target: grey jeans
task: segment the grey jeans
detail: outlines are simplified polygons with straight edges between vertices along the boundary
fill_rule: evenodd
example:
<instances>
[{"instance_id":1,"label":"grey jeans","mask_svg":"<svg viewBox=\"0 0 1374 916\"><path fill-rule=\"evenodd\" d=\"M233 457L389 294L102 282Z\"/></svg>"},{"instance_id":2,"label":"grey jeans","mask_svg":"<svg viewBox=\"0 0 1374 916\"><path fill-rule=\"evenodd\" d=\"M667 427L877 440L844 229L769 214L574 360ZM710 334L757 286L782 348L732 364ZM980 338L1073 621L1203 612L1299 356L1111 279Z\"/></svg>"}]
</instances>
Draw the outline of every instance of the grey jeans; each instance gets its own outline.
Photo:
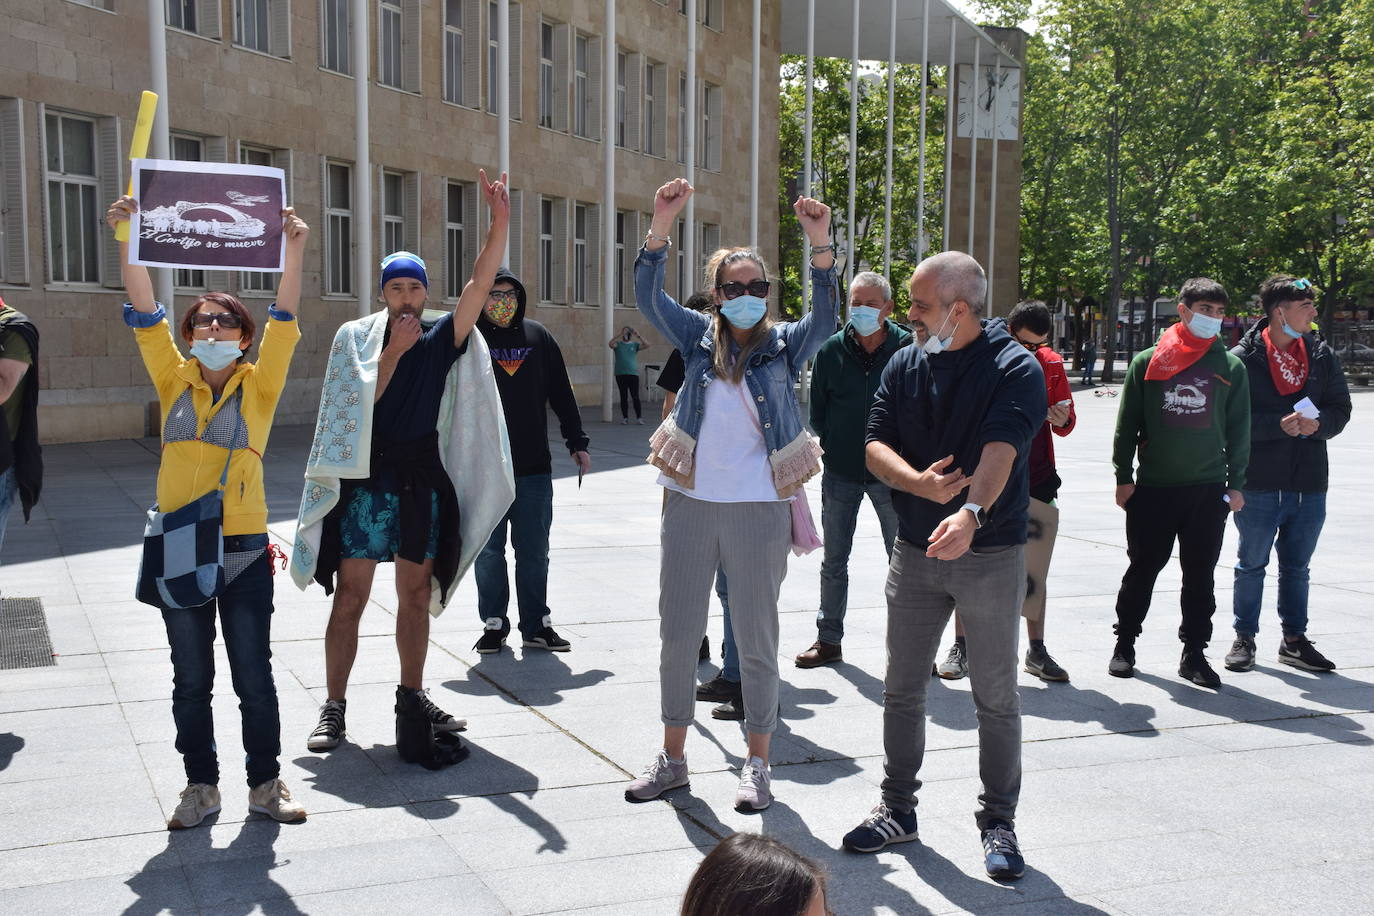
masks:
<instances>
[{"instance_id":1,"label":"grey jeans","mask_svg":"<svg viewBox=\"0 0 1374 916\"><path fill-rule=\"evenodd\" d=\"M659 613L661 641L660 671L662 722L669 726L690 726L694 720L696 673L699 649L706 630L709 595L718 566L727 576L732 629L738 647L747 731L762 734L774 732L777 723L779 622L777 612L778 593L786 571L791 535L790 507L786 501L768 502L713 503L669 490L662 521Z\"/></svg>"},{"instance_id":2,"label":"grey jeans","mask_svg":"<svg viewBox=\"0 0 1374 916\"><path fill-rule=\"evenodd\" d=\"M966 634L970 683L978 718L979 766L982 786L976 818L980 829L992 820L1013 823L1021 782L1021 733L1017 649L1021 607L1026 587L1024 549L1020 545L967 553L954 562L926 558L924 550L899 538L893 552L886 587L888 618L884 716L885 779L882 784L883 801L895 811L914 811L925 747L927 692L940 639L953 609L957 606Z\"/></svg>"}]
</instances>

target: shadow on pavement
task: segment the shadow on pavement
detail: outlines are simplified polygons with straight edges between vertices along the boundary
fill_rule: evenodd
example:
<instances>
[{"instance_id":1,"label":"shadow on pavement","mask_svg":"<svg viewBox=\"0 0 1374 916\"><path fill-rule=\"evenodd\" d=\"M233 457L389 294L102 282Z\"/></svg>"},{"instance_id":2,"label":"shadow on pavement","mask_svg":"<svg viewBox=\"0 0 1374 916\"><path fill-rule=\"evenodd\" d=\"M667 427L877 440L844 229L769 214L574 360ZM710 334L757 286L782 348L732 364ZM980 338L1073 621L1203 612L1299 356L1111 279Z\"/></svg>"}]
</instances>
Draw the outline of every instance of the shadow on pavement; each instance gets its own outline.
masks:
<instances>
[{"instance_id":1,"label":"shadow on pavement","mask_svg":"<svg viewBox=\"0 0 1374 916\"><path fill-rule=\"evenodd\" d=\"M1178 705L1201 711L1214 712L1220 699L1241 699L1257 707L1256 711L1243 716L1232 716L1232 721L1263 726L1289 732L1307 732L1316 737L1339 742L1343 738L1331 736L1332 728L1350 733L1350 741L1365 731L1363 725L1347 716L1283 703L1247 692L1236 687L1234 678L1225 679L1220 693L1195 686L1177 679L1170 679L1137 670L1136 678L1157 687L1168 693Z\"/></svg>"},{"instance_id":2,"label":"shadow on pavement","mask_svg":"<svg viewBox=\"0 0 1374 916\"><path fill-rule=\"evenodd\" d=\"M25 745L25 741L22 737L12 733L0 733L0 771L7 769L14 757Z\"/></svg>"},{"instance_id":3,"label":"shadow on pavement","mask_svg":"<svg viewBox=\"0 0 1374 916\"><path fill-rule=\"evenodd\" d=\"M495 655L482 655L469 670L471 677L462 680L454 679L443 682L442 687L459 695L487 696L494 686L505 700L515 705L541 707L554 705L562 701L562 693L594 686L613 676L613 672L603 669L591 669L575 673L557 653L535 650L518 657L510 656L504 651Z\"/></svg>"}]
</instances>

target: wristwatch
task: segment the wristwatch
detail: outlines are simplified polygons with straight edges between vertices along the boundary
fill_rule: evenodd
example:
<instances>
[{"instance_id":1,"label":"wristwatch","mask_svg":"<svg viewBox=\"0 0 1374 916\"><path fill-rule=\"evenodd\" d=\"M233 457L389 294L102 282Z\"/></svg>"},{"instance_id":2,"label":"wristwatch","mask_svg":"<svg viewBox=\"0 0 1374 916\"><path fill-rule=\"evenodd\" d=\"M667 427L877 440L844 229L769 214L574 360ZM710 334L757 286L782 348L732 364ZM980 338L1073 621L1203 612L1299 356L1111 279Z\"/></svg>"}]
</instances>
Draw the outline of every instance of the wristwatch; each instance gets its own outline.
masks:
<instances>
[{"instance_id":1,"label":"wristwatch","mask_svg":"<svg viewBox=\"0 0 1374 916\"><path fill-rule=\"evenodd\" d=\"M976 527L981 529L986 523L988 518L986 510L981 506L971 502L966 502L962 508L973 513L975 520Z\"/></svg>"}]
</instances>

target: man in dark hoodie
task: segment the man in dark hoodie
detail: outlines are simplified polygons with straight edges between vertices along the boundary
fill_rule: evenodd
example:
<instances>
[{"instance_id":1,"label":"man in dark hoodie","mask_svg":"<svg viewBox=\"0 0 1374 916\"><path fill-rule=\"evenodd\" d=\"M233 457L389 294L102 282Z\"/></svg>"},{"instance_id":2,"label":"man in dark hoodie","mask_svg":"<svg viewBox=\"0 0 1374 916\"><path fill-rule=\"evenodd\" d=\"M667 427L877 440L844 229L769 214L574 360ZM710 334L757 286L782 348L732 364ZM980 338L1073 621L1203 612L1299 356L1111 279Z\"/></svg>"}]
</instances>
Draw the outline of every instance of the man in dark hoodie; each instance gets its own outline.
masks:
<instances>
[{"instance_id":1,"label":"man in dark hoodie","mask_svg":"<svg viewBox=\"0 0 1374 916\"><path fill-rule=\"evenodd\" d=\"M0 547L4 540L7 518L15 499L19 498L26 521L39 494L42 477L41 450L38 443L36 406L38 398L37 365L39 336L36 328L28 318L0 300Z\"/></svg>"},{"instance_id":2,"label":"man in dark hoodie","mask_svg":"<svg viewBox=\"0 0 1374 916\"><path fill-rule=\"evenodd\" d=\"M477 325L489 347L505 415L516 482L516 499L475 561L478 607L485 631L474 647L481 654L499 653L511 629L507 611L510 594L505 557L508 526L515 555L515 585L523 647L569 652L571 644L554 631L547 602L549 535L552 519L552 461L547 439L547 407L552 406L559 420L560 430L580 474L590 469L589 441L582 428L580 415L558 342L541 323L525 317L526 289L515 276L503 268L497 275Z\"/></svg>"},{"instance_id":3,"label":"man in dark hoodie","mask_svg":"<svg viewBox=\"0 0 1374 916\"><path fill-rule=\"evenodd\" d=\"M911 340L911 333L890 320L894 305L890 284L882 275L865 270L854 277L849 288L849 321L823 344L814 361L809 416L824 449L821 512L824 552L820 573L820 596L817 620L818 636L812 646L795 657L796 667L811 668L843 660L841 645L848 593L848 563L860 507L866 494L878 517L885 550L890 557L897 530L897 520L890 489L865 468L865 438L868 416L882 373L891 357Z\"/></svg>"},{"instance_id":4,"label":"man in dark hoodie","mask_svg":"<svg viewBox=\"0 0 1374 916\"><path fill-rule=\"evenodd\" d=\"M1261 284L1260 296L1265 315L1255 323L1232 353L1246 366L1250 387L1251 452L1244 493L1245 509L1234 516L1239 538L1233 597L1235 640L1224 664L1231 671L1248 671L1254 664L1266 566L1274 546L1278 555L1277 608L1283 634L1277 661L1305 670L1328 671L1336 668L1305 636L1308 621L1309 563L1325 520L1328 462L1326 441L1341 433L1350 419L1352 403L1339 360L1328 344L1310 332L1317 313L1311 281L1276 274Z\"/></svg>"},{"instance_id":5,"label":"man in dark hoodie","mask_svg":"<svg viewBox=\"0 0 1374 916\"><path fill-rule=\"evenodd\" d=\"M988 875L995 878L1018 879L1025 870L1013 826L1021 781L1021 728L1016 666L1020 611L1026 587L1024 548L1027 538L1029 487L1028 464L1032 440L1047 415L1046 385L1037 360L1009 333L1004 320L979 320L988 290L982 267L966 253L949 251L920 263L910 280L911 316L929 331L923 346L899 349L885 368L869 417L866 452L868 470L890 487L900 526L886 581L888 616L883 740L886 764L880 805L842 841L850 852L876 852L889 843L917 840L916 795L925 746L926 694L940 637L956 604L964 621L979 731L980 809L976 815Z\"/></svg>"}]
</instances>

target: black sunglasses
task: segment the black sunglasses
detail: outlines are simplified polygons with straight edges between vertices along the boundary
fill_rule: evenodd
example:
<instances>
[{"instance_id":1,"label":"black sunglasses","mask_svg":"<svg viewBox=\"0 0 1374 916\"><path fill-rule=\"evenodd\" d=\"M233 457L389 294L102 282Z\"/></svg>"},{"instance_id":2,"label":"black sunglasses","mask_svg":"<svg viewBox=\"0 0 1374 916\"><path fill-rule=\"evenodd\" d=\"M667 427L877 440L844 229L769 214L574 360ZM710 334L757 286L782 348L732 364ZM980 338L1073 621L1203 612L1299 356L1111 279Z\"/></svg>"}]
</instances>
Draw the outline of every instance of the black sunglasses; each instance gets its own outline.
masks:
<instances>
[{"instance_id":1,"label":"black sunglasses","mask_svg":"<svg viewBox=\"0 0 1374 916\"><path fill-rule=\"evenodd\" d=\"M235 329L240 328L242 323L239 316L231 312L225 312L213 313L201 311L197 311L192 317L191 321L194 328L203 329L211 328L212 323L217 322L222 329Z\"/></svg>"},{"instance_id":2,"label":"black sunglasses","mask_svg":"<svg viewBox=\"0 0 1374 916\"><path fill-rule=\"evenodd\" d=\"M766 298L771 287L770 281L759 279L751 281L747 284L732 281L720 284L717 288L725 299L732 300L747 293L758 298Z\"/></svg>"},{"instance_id":3,"label":"black sunglasses","mask_svg":"<svg viewBox=\"0 0 1374 916\"><path fill-rule=\"evenodd\" d=\"M1027 350L1033 352L1041 348L1049 346L1049 340L1043 340L1035 342L1027 342L1018 338L1018 342Z\"/></svg>"}]
</instances>

